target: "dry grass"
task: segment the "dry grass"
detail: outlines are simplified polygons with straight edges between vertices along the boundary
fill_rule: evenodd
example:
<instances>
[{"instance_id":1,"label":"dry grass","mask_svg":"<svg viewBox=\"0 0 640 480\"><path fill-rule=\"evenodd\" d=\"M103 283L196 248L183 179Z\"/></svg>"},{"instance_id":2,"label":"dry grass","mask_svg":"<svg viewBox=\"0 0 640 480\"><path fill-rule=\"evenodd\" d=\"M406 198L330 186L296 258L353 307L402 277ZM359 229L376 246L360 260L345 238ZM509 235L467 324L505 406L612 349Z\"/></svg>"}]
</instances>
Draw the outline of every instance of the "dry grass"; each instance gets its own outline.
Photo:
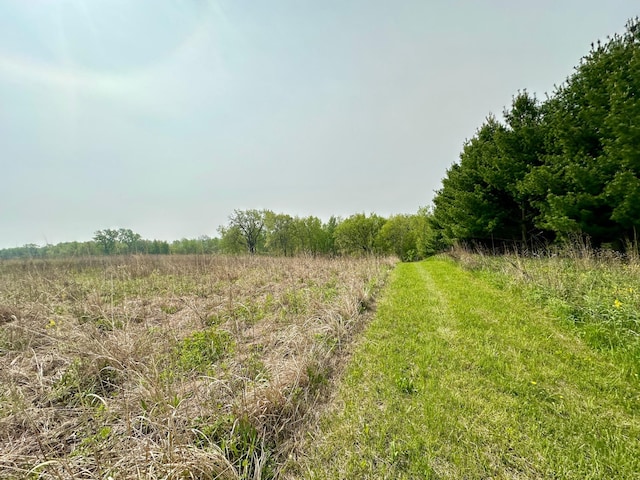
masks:
<instances>
[{"instance_id":1,"label":"dry grass","mask_svg":"<svg viewBox=\"0 0 640 480\"><path fill-rule=\"evenodd\" d=\"M393 262L374 259L338 259L196 256L192 257L140 257L0 263L0 478L85 479L102 478L272 478L280 474L306 426L316 418L318 403L347 351L345 347L362 325L373 297Z\"/></svg>"}]
</instances>

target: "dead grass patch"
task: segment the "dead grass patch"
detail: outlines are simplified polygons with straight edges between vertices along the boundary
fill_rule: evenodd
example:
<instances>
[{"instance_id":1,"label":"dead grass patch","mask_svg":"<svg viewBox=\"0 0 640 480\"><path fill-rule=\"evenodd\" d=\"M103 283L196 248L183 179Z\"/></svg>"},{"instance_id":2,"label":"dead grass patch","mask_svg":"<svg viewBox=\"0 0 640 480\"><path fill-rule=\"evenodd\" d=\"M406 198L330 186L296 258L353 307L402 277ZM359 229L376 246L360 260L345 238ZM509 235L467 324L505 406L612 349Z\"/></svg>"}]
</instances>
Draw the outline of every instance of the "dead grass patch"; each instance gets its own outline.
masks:
<instances>
[{"instance_id":1,"label":"dead grass patch","mask_svg":"<svg viewBox=\"0 0 640 480\"><path fill-rule=\"evenodd\" d=\"M295 446L305 424L315 418L314 408L326 390L353 338L393 262L377 259L278 258L206 256L180 257L135 257L0 263L0 473L0 478L108 478L274 478Z\"/></svg>"}]
</instances>

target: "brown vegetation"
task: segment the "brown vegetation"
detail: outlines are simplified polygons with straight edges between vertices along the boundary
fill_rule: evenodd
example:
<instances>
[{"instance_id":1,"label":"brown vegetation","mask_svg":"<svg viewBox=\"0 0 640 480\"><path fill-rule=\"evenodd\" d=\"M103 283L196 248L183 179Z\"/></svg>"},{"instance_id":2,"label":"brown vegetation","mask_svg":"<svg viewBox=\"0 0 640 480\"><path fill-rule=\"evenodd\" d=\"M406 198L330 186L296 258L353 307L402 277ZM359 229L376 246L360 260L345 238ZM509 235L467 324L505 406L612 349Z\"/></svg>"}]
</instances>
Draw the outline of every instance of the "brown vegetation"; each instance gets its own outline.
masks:
<instances>
[{"instance_id":1,"label":"brown vegetation","mask_svg":"<svg viewBox=\"0 0 640 480\"><path fill-rule=\"evenodd\" d=\"M5 262L0 267L0 478L272 478L282 471L307 423L315 418L318 399L323 396L346 351L344 347L360 327L373 296L392 263L375 259L335 259L202 256L180 257L133 257L122 258Z\"/></svg>"}]
</instances>

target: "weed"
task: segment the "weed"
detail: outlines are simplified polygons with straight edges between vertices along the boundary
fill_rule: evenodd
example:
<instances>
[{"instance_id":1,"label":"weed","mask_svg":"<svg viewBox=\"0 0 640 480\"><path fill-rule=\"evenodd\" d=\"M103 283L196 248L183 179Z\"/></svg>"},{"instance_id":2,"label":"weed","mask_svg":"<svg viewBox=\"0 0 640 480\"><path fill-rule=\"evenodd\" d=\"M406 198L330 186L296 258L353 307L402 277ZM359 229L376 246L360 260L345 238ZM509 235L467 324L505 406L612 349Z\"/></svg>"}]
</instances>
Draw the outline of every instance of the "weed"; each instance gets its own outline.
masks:
<instances>
[{"instance_id":1,"label":"weed","mask_svg":"<svg viewBox=\"0 0 640 480\"><path fill-rule=\"evenodd\" d=\"M249 379L253 381L267 381L270 377L269 373L264 363L261 358L261 353L254 351L243 363L243 375Z\"/></svg>"},{"instance_id":2,"label":"weed","mask_svg":"<svg viewBox=\"0 0 640 480\"><path fill-rule=\"evenodd\" d=\"M122 380L122 372L109 363L107 359L97 359L75 358L59 379L54 383L50 398L53 403L70 406L76 406L84 403L88 398L90 403L95 404L98 398L105 396L111 396L115 394Z\"/></svg>"},{"instance_id":3,"label":"weed","mask_svg":"<svg viewBox=\"0 0 640 480\"><path fill-rule=\"evenodd\" d=\"M400 373L396 375L395 382L398 388L402 393L409 394L413 394L418 392L418 388L416 383L417 377L415 367L405 367Z\"/></svg>"},{"instance_id":4,"label":"weed","mask_svg":"<svg viewBox=\"0 0 640 480\"><path fill-rule=\"evenodd\" d=\"M177 313L180 309L180 307L176 305L164 305L164 304L160 306L161 311L166 314L171 315Z\"/></svg>"},{"instance_id":5,"label":"weed","mask_svg":"<svg viewBox=\"0 0 640 480\"><path fill-rule=\"evenodd\" d=\"M329 372L323 369L321 365L310 363L312 364L307 365L306 372L308 380L309 386L309 390L312 394L316 392L321 388L327 385L329 377Z\"/></svg>"},{"instance_id":6,"label":"weed","mask_svg":"<svg viewBox=\"0 0 640 480\"><path fill-rule=\"evenodd\" d=\"M213 366L218 361L233 348L233 343L229 332L223 331L215 327L211 327L203 331L195 332L188 337L182 340L176 350L176 354L179 366L184 370L189 371L193 370L203 373L209 372Z\"/></svg>"},{"instance_id":7,"label":"weed","mask_svg":"<svg viewBox=\"0 0 640 480\"><path fill-rule=\"evenodd\" d=\"M283 309L286 313L295 315L305 313L306 309L307 302L305 300L305 294L304 290L299 289L295 288L287 291L285 293L281 298L281 302Z\"/></svg>"}]
</instances>

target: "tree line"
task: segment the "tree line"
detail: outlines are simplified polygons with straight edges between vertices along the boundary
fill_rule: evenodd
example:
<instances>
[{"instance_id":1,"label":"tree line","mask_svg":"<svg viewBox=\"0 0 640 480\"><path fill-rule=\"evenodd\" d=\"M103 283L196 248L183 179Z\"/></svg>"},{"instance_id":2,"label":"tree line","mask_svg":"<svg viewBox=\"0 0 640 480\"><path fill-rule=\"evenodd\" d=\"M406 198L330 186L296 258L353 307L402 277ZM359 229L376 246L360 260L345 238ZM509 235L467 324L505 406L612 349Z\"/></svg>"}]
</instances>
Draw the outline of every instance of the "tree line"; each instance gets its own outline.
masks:
<instances>
[{"instance_id":1,"label":"tree line","mask_svg":"<svg viewBox=\"0 0 640 480\"><path fill-rule=\"evenodd\" d=\"M620 249L630 244L636 245L640 220L640 23L637 17L627 23L625 32L595 43L562 85L542 102L524 90L515 95L510 108L505 109L502 120L490 115L463 147L459 161L449 168L435 197L432 222L436 244L442 248L457 241L478 243L486 246L507 244L529 249L553 242L561 242L576 236L588 238L594 246L609 246Z\"/></svg>"},{"instance_id":2,"label":"tree line","mask_svg":"<svg viewBox=\"0 0 640 480\"><path fill-rule=\"evenodd\" d=\"M325 222L314 216L300 217L268 210L236 210L230 215L228 224L218 227L219 237L213 238L203 236L196 239L181 239L170 243L162 240L146 240L130 229L107 229L95 231L92 241L82 242L69 242L43 246L32 244L0 250L0 259L21 258L48 258L82 256L145 254L255 254L285 256L304 255L318 256L357 255L395 255L405 261L418 260L432 253L430 215L428 208L420 208L416 214L400 214L385 218L373 213L369 214L359 213L343 219L334 216Z\"/></svg>"},{"instance_id":3,"label":"tree line","mask_svg":"<svg viewBox=\"0 0 640 480\"><path fill-rule=\"evenodd\" d=\"M226 253L264 253L287 256L300 255L395 255L404 260L415 260L426 256L431 253L428 242L430 229L428 209L422 207L416 214L400 214L385 218L374 213L368 214L358 213L344 219L331 216L325 223L315 216L300 217L264 210L237 210L230 216L228 225L219 228L220 238L220 250Z\"/></svg>"}]
</instances>

